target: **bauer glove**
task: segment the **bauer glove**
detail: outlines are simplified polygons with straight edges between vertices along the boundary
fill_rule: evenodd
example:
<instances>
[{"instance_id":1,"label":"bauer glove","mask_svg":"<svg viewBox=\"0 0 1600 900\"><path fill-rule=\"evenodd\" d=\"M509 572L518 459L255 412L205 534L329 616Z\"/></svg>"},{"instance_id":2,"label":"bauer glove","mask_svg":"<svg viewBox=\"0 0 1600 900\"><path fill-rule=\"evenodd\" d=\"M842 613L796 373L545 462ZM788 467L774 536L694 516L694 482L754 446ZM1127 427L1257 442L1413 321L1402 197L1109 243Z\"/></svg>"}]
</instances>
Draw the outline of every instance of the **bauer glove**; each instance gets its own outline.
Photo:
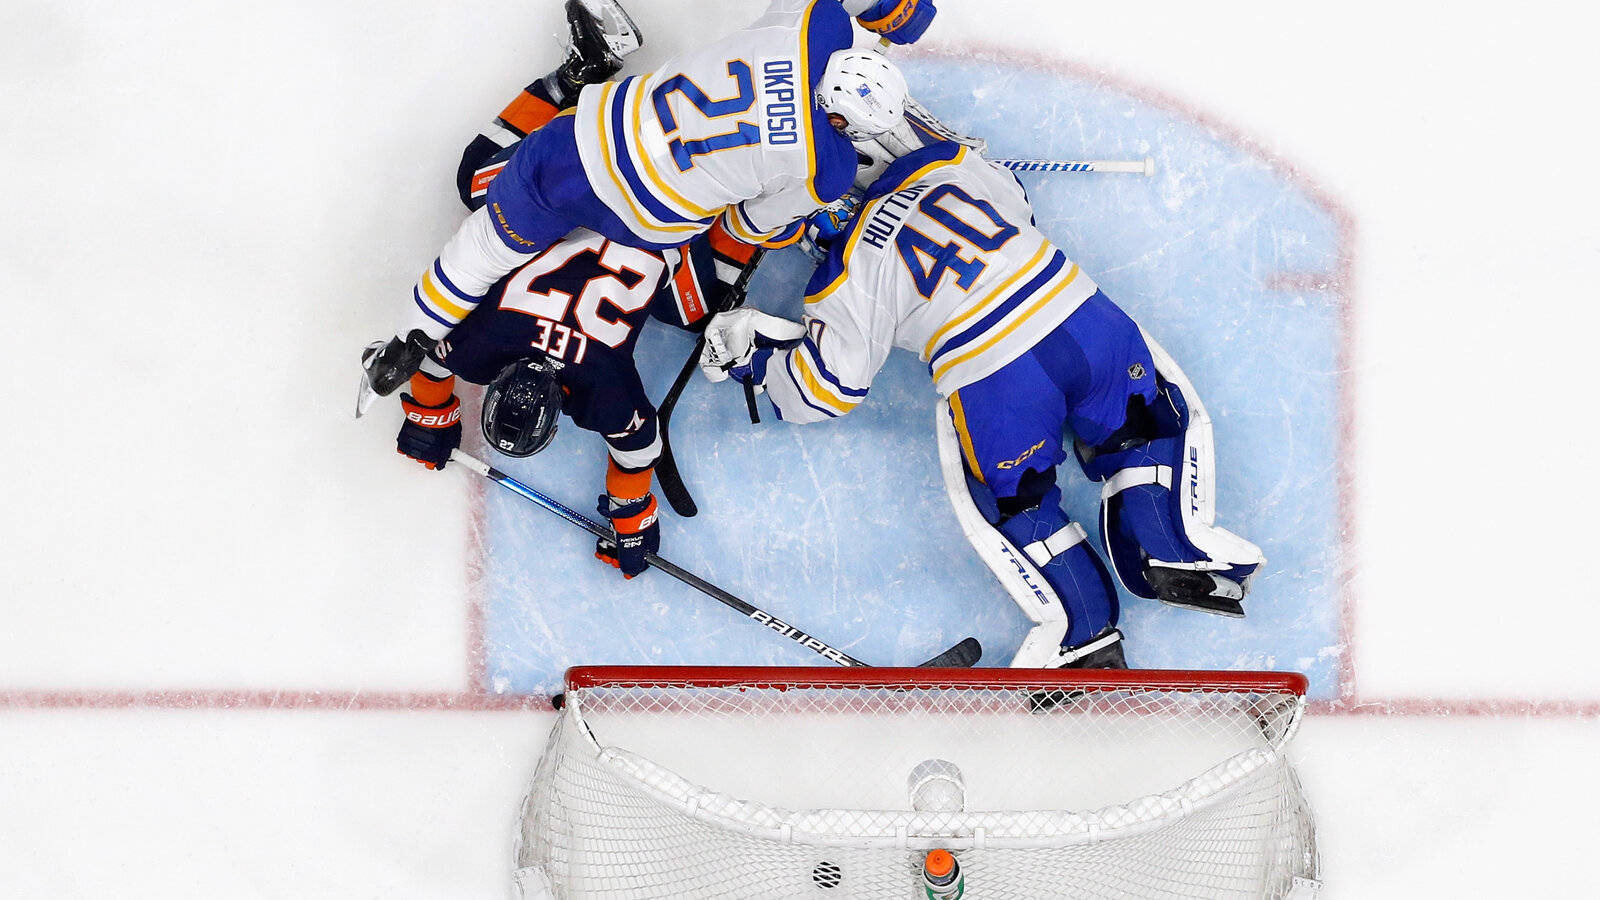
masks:
<instances>
[{"instance_id":1,"label":"bauer glove","mask_svg":"<svg viewBox=\"0 0 1600 900\"><path fill-rule=\"evenodd\" d=\"M865 28L881 35L893 43L902 44L913 43L921 37L934 19L937 11L933 0L880 0L857 17L857 21Z\"/></svg>"},{"instance_id":2,"label":"bauer glove","mask_svg":"<svg viewBox=\"0 0 1600 900\"><path fill-rule=\"evenodd\" d=\"M598 539L595 558L620 569L625 578L631 579L649 567L645 555L658 553L660 546L660 535L656 500L651 492L643 497L625 501L606 494L598 497L598 512L610 520L613 528L613 537Z\"/></svg>"},{"instance_id":3,"label":"bauer glove","mask_svg":"<svg viewBox=\"0 0 1600 900\"><path fill-rule=\"evenodd\" d=\"M412 390L417 394L403 393L400 398L405 419L397 437L397 452L412 458L432 470L442 470L461 441L460 403L452 392L454 377L436 380L420 373L412 377Z\"/></svg>"}]
</instances>

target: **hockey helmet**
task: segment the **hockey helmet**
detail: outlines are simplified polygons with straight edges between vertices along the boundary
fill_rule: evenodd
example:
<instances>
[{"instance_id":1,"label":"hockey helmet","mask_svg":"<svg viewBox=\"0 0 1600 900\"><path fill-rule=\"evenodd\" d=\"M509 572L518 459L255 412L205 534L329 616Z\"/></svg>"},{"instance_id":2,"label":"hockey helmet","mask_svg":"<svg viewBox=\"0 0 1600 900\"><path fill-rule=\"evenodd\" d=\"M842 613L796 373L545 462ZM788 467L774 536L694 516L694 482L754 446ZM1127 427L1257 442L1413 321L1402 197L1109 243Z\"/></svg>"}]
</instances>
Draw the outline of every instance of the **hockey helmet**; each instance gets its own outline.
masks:
<instances>
[{"instance_id":1,"label":"hockey helmet","mask_svg":"<svg viewBox=\"0 0 1600 900\"><path fill-rule=\"evenodd\" d=\"M557 361L537 357L520 360L504 368L488 387L484 397L481 419L483 437L488 443L502 454L517 458L527 457L542 451L554 437L562 410L563 392L556 373L563 367Z\"/></svg>"},{"instance_id":2,"label":"hockey helmet","mask_svg":"<svg viewBox=\"0 0 1600 900\"><path fill-rule=\"evenodd\" d=\"M832 54L816 87L815 98L833 126L853 141L866 140L889 131L903 120L908 90L906 80L898 68L880 53L869 49L843 49Z\"/></svg>"}]
</instances>

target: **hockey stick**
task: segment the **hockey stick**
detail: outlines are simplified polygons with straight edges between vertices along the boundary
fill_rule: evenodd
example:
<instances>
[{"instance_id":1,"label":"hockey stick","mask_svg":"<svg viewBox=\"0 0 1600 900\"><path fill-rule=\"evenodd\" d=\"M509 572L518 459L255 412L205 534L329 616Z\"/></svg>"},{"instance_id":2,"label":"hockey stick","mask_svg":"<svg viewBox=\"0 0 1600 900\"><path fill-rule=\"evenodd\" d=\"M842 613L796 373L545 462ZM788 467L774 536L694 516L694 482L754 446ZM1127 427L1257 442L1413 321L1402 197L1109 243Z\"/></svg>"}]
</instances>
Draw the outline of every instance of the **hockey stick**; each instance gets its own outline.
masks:
<instances>
[{"instance_id":1,"label":"hockey stick","mask_svg":"<svg viewBox=\"0 0 1600 900\"><path fill-rule=\"evenodd\" d=\"M662 493L669 505L677 515L687 518L697 516L698 509L683 480L676 464L668 434L670 418L681 395L696 368L705 344L703 332L697 339L693 349L658 408L658 429L662 444L662 451L656 465L656 474ZM758 247L713 314L736 308L743 303L749 281L766 250Z\"/></svg>"},{"instance_id":2,"label":"hockey stick","mask_svg":"<svg viewBox=\"0 0 1600 900\"><path fill-rule=\"evenodd\" d=\"M1155 169L1153 159L1148 157L1143 160L1120 161L1114 160L1059 160L1037 159L995 159L991 161L1013 171L1050 173L1059 172L1082 173L1123 173L1153 176Z\"/></svg>"},{"instance_id":3,"label":"hockey stick","mask_svg":"<svg viewBox=\"0 0 1600 900\"><path fill-rule=\"evenodd\" d=\"M707 595L771 630L842 666L865 667L869 665L767 613L690 572L653 553L647 553L646 558L650 565ZM452 452L451 459L507 489L600 538L613 539L612 531L457 448ZM969 636L918 667L971 667L981 658L981 646L975 638Z\"/></svg>"}]
</instances>

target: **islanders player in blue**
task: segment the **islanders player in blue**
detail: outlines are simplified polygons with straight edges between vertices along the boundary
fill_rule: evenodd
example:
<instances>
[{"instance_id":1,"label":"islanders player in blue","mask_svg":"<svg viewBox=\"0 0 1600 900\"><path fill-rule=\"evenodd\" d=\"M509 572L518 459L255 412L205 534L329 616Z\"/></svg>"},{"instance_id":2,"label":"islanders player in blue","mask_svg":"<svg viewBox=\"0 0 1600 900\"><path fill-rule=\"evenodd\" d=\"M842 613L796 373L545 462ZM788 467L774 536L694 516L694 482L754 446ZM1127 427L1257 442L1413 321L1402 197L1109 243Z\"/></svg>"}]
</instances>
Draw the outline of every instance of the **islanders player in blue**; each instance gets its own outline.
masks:
<instances>
[{"instance_id":1,"label":"islanders player in blue","mask_svg":"<svg viewBox=\"0 0 1600 900\"><path fill-rule=\"evenodd\" d=\"M728 262L719 258L706 235L680 248L649 250L624 245L579 227L494 283L445 339L432 346L400 397L405 419L397 438L397 450L431 469L443 469L461 439L461 405L454 391L456 379L487 385L481 421L485 441L507 456L527 457L547 447L563 414L579 427L602 435L608 450L607 474L599 511L613 524L613 538L598 543L596 555L631 578L645 569L645 554L659 550L660 534L651 476L662 448L655 407L646 393L632 355L644 322L650 317L691 331L703 329L708 312L726 290L714 273ZM527 86L464 151L457 185L468 209L476 210L517 145L555 117L563 98L587 80L607 78L615 69L592 19L573 15L575 51L559 69Z\"/></svg>"},{"instance_id":2,"label":"islanders player in blue","mask_svg":"<svg viewBox=\"0 0 1600 900\"><path fill-rule=\"evenodd\" d=\"M858 158L849 140L829 125L816 91L834 55L851 47L856 37L850 19L894 42L908 43L923 35L935 16L934 0L771 0L766 13L746 28L703 47L674 57L655 72L612 82L588 84L555 99L563 112L520 144L486 191L486 204L470 216L420 277L393 339L364 361L366 385L383 396L404 382L428 351L474 309L503 276L581 226L619 244L653 250L680 246L709 231L747 247L784 245L798 239L803 218L844 196L854 181ZM614 0L568 0L568 15L592 20L616 57L637 44L637 30Z\"/></svg>"},{"instance_id":3,"label":"islanders player in blue","mask_svg":"<svg viewBox=\"0 0 1600 900\"><path fill-rule=\"evenodd\" d=\"M1014 176L958 143L939 140L901 118L899 110L841 109L836 127L874 132L876 149L897 156L867 189L858 210L832 242L806 289L804 321L795 324L748 308L718 314L707 329L702 369L714 381L732 378L764 389L781 419L796 424L842 417L862 402L892 347L908 349L925 362L940 399L935 417L945 483L963 532L1034 626L1011 663L1015 667L1126 667L1113 572L1133 595L1225 616L1242 616L1245 593L1263 558L1258 547L1215 524L1212 424L1193 385L1171 357L1033 224L1032 206ZM1067 459L1063 435L1071 435L1083 473L1103 485L1099 525L1111 570L1063 508L1055 470ZM859 71L880 97L904 96L904 78L882 57L860 60Z\"/></svg>"}]
</instances>

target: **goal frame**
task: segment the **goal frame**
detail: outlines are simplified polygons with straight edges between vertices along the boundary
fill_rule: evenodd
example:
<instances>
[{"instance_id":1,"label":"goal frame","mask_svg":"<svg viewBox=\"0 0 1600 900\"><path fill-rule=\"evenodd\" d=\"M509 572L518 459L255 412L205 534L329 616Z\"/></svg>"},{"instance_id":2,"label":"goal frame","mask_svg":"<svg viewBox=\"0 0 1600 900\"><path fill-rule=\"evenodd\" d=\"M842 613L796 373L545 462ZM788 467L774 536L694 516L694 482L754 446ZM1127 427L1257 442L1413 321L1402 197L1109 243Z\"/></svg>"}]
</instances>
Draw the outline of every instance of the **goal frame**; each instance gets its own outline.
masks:
<instances>
[{"instance_id":1,"label":"goal frame","mask_svg":"<svg viewBox=\"0 0 1600 900\"><path fill-rule=\"evenodd\" d=\"M935 847L966 855L980 881L1016 866L1018 897L1037 887L1039 873L1069 867L1091 887L1122 870L1153 873L1147 896L1180 897L1179 880L1220 887L1228 896L1313 897L1320 880L1314 824L1286 751L1304 716L1309 679L1296 672L1168 669L1070 669L584 665L567 669L561 712L525 802L516 846L515 880L523 898L569 897L558 885L591 887L610 899L676 896L634 881L640 871L693 879L712 896L751 896L748 883L732 891L701 862L679 869L688 846L724 847L744 859L758 851L761 864L735 866L730 877L757 879L772 896L799 897L789 883L813 856L844 866L851 880L877 898L916 854ZM982 790L978 807L950 810L917 805L914 786L906 807L885 799L883 777L838 780L825 762L813 781L791 782L785 753L832 752L851 743L850 718L859 713L889 726L862 731L866 752L893 772L901 752L968 765L962 754L993 755L998 727L1032 740L1103 734L1106 750L1076 759L1089 781L1044 779L1045 790L1117 789L1130 759L1141 772L1125 795L1041 807L967 771L966 790ZM759 744L716 724L785 714L791 705L806 727L779 738L781 752L734 777L685 749L660 717L708 715L700 740L723 740L731 759ZM1201 741L1192 770L1180 750L1117 756L1122 749L1163 737L1161 728ZM977 730L951 734L955 756L939 753L949 715L972 715ZM1251 830L1210 836L1208 821L1247 820ZM618 842L619 823L649 837L650 847ZM1152 849L1172 849L1171 864L1141 862ZM808 804L782 792L808 797L815 786L824 798ZM868 790L839 801L841 784Z\"/></svg>"},{"instance_id":2,"label":"goal frame","mask_svg":"<svg viewBox=\"0 0 1600 900\"><path fill-rule=\"evenodd\" d=\"M755 687L781 689L787 686L822 687L924 687L942 684L982 689L1057 688L1091 691L1148 690L1283 693L1304 697L1308 687L1307 677L1296 672L1152 669L1061 669L857 667L853 668L724 666L585 665L567 669L565 687L572 690L628 684L668 687Z\"/></svg>"}]
</instances>

